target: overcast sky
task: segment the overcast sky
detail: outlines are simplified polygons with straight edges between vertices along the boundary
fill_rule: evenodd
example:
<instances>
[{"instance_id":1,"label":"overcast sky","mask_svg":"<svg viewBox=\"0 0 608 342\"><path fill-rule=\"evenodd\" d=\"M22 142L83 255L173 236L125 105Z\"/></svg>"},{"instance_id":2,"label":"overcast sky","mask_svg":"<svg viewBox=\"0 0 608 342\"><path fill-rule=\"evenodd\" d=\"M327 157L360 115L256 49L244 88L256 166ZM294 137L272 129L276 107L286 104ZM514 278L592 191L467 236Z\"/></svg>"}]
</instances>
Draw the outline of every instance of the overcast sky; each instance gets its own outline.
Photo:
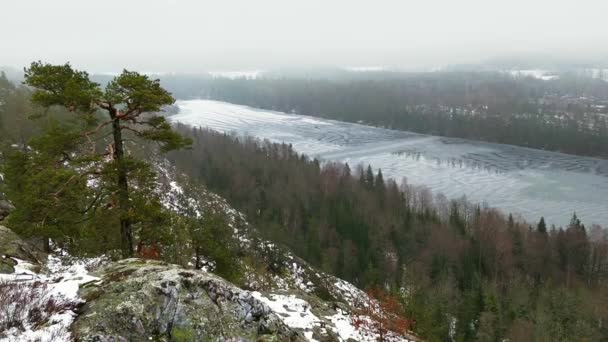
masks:
<instances>
[{"instance_id":1,"label":"overcast sky","mask_svg":"<svg viewBox=\"0 0 608 342\"><path fill-rule=\"evenodd\" d=\"M120 70L125 67L141 71L183 72L187 71L265 69L277 66L349 66L430 67L448 64L475 62L493 57L532 54L587 58L600 58L608 55L608 0L368 0L240 0L0 0L0 64L19 67L38 59L56 63L68 61L79 67L98 72Z\"/></svg>"}]
</instances>

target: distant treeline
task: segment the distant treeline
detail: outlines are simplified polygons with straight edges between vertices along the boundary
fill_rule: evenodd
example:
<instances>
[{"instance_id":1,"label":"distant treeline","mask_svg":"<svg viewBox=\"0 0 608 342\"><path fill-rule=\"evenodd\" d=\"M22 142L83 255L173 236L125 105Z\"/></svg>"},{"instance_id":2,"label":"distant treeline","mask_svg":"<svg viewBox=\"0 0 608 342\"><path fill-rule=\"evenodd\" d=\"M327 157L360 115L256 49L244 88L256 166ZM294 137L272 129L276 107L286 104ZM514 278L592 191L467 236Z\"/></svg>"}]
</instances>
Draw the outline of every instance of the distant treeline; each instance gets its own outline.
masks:
<instances>
[{"instance_id":1,"label":"distant treeline","mask_svg":"<svg viewBox=\"0 0 608 342\"><path fill-rule=\"evenodd\" d=\"M547 227L543 219L532 225L494 210L461 200L449 200L425 189L384 179L380 170L337 163L322 164L297 153L289 146L181 126L178 130L194 139L192 150L173 152L169 157L182 172L204 182L210 189L222 195L237 208L268 238L287 245L298 255L324 270L364 287L380 285L399 293L407 309L405 314L417 321L417 333L431 341L449 340L451 333L455 340L501 340L505 338L520 341L549 340L598 340L608 337L606 321L608 317L608 235L600 226L586 227L574 216L569 226L563 228Z\"/></svg>"},{"instance_id":2,"label":"distant treeline","mask_svg":"<svg viewBox=\"0 0 608 342\"><path fill-rule=\"evenodd\" d=\"M284 78L274 73L272 78L250 79L237 79L213 78L206 75L161 75L163 85L180 99L205 98L220 100L260 108L368 124L421 133L501 143L581 155L608 158L608 82L575 74L562 73L558 79L548 81L527 77L513 77L505 73L482 72L392 73L388 72L329 74L330 80L317 75L313 78L305 78L305 74ZM9 106L28 106L29 93L23 87L10 84L5 78L0 77L0 82L13 89ZM93 78L102 84L108 82L109 76L97 76Z\"/></svg>"},{"instance_id":3,"label":"distant treeline","mask_svg":"<svg viewBox=\"0 0 608 342\"><path fill-rule=\"evenodd\" d=\"M347 79L333 80L311 79L215 79L180 81L172 79L169 87L181 98L200 97L226 101L260 108L368 124L422 133L502 143L581 155L608 157L608 81L563 74L559 79L547 81L526 77L513 77L500 73L481 73L442 72L403 74L399 77L379 77L372 79Z\"/></svg>"}]
</instances>

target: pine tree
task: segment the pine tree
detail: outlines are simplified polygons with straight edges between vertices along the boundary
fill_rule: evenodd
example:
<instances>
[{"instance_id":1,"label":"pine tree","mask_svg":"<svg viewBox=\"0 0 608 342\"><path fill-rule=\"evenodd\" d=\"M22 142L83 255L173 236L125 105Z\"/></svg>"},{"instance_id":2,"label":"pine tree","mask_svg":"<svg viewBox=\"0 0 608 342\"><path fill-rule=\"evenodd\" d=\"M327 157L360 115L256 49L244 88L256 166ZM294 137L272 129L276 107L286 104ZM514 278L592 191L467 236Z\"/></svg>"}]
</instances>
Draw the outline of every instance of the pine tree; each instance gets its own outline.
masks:
<instances>
[{"instance_id":1,"label":"pine tree","mask_svg":"<svg viewBox=\"0 0 608 342\"><path fill-rule=\"evenodd\" d=\"M237 252L238 252L238 244L233 235L234 230L228 225L228 219L225 214L222 207L212 204L206 207L202 217L192 222L189 227L192 243L195 253L196 262L195 267L199 270L202 266L202 259L203 256L214 264L214 272L223 277L231 281L238 281L241 274Z\"/></svg>"},{"instance_id":2,"label":"pine tree","mask_svg":"<svg viewBox=\"0 0 608 342\"><path fill-rule=\"evenodd\" d=\"M360 163L357 168L357 173L359 177L359 184L365 186L366 183L365 172L362 165Z\"/></svg>"},{"instance_id":3,"label":"pine tree","mask_svg":"<svg viewBox=\"0 0 608 342\"><path fill-rule=\"evenodd\" d=\"M62 156L52 152L56 146L66 143L73 137L73 133L64 131L51 133L56 138L52 141L47 134L30 141L30 146L35 152L28 149L20 150L7 150L5 161L2 171L7 181L4 187L7 198L16 206L9 218L9 223L12 229L25 237L41 238L46 252L50 252L49 239L78 238L83 216L89 210L87 206L89 194L85 179L78 177L78 173L75 168L71 168L60 162Z\"/></svg>"},{"instance_id":4,"label":"pine tree","mask_svg":"<svg viewBox=\"0 0 608 342\"><path fill-rule=\"evenodd\" d=\"M537 226L537 232L538 232L545 235L547 234L547 229L546 224L544 218L545 217L541 217L539 222Z\"/></svg>"},{"instance_id":5,"label":"pine tree","mask_svg":"<svg viewBox=\"0 0 608 342\"><path fill-rule=\"evenodd\" d=\"M375 179L375 188L378 190L382 190L385 188L385 184L383 176L381 169L379 169L377 175Z\"/></svg>"},{"instance_id":6,"label":"pine tree","mask_svg":"<svg viewBox=\"0 0 608 342\"><path fill-rule=\"evenodd\" d=\"M342 178L347 180L350 181L351 177L351 170L348 164L349 163L345 163L341 177Z\"/></svg>"},{"instance_id":7,"label":"pine tree","mask_svg":"<svg viewBox=\"0 0 608 342\"><path fill-rule=\"evenodd\" d=\"M77 168L79 174L66 182L65 187L71 187L73 179L84 180L96 183L99 191L92 207L96 207L105 199L105 207L114 209L120 229L120 243L123 257L133 257L133 224L144 221L143 213L147 222L159 217L153 208L160 208L153 198L153 175L147 163L134 157L125 146L126 140L153 141L159 143L162 152L189 146L189 140L174 132L164 117L154 114L161 111L164 106L174 103L172 95L161 87L159 80L151 80L148 76L125 70L102 90L99 84L90 81L87 72L75 70L68 64L56 65L33 62L25 72L25 83L34 88L31 102L44 108L62 107L73 114L71 127L73 135L72 144L51 144L57 155L63 155L63 161ZM47 141L54 141L61 130L46 134ZM107 136L112 138L105 142Z\"/></svg>"},{"instance_id":8,"label":"pine tree","mask_svg":"<svg viewBox=\"0 0 608 342\"><path fill-rule=\"evenodd\" d=\"M373 171L370 164L368 167L365 174L365 184L370 188L372 188L374 185L374 176Z\"/></svg>"}]
</instances>

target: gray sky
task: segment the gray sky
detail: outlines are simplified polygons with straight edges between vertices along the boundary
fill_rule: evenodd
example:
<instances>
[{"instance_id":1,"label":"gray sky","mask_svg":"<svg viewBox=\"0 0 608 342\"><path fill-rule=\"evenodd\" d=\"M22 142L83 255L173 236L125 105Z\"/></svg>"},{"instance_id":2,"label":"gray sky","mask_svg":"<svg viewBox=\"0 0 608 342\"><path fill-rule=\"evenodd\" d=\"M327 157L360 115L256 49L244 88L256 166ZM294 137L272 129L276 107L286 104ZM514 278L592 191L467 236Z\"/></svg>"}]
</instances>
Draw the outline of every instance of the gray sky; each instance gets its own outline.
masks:
<instances>
[{"instance_id":1,"label":"gray sky","mask_svg":"<svg viewBox=\"0 0 608 342\"><path fill-rule=\"evenodd\" d=\"M319 65L352 66L429 67L446 64L475 62L491 57L525 54L542 54L567 57L608 57L608 0L371 0L367 1L349 0L216 0L0 0L0 64L20 67L37 59L57 63L68 61L79 67L98 72L119 70L125 67L143 71L189 71L263 69L278 66Z\"/></svg>"}]
</instances>

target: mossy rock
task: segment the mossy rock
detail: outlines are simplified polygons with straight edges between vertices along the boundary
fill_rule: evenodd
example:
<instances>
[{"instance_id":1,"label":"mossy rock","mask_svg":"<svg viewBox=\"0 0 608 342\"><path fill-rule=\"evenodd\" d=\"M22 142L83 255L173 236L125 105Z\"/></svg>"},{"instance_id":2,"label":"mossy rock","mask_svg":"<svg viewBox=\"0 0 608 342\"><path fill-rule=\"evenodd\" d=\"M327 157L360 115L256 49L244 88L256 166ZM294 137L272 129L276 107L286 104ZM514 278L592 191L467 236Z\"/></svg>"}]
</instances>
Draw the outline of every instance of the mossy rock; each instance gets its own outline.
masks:
<instances>
[{"instance_id":1,"label":"mossy rock","mask_svg":"<svg viewBox=\"0 0 608 342\"><path fill-rule=\"evenodd\" d=\"M13 273L15 262L10 258L15 258L26 261L34 266L34 271L39 271L41 265L46 258L46 254L41 251L30 244L22 240L19 236L9 229L0 225L0 273Z\"/></svg>"},{"instance_id":2,"label":"mossy rock","mask_svg":"<svg viewBox=\"0 0 608 342\"><path fill-rule=\"evenodd\" d=\"M92 285L81 289L80 295L87 300L73 326L74 334L79 341L250 341L264 340L271 341L276 337L276 341L303 341L304 337L300 333L290 329L267 307L249 294L221 278L206 272L188 270L161 262L137 259L127 259L107 266L96 273L103 281L98 285Z\"/></svg>"},{"instance_id":3,"label":"mossy rock","mask_svg":"<svg viewBox=\"0 0 608 342\"><path fill-rule=\"evenodd\" d=\"M15 272L14 266L17 264L11 259L3 257L0 257L0 274L10 274Z\"/></svg>"}]
</instances>

